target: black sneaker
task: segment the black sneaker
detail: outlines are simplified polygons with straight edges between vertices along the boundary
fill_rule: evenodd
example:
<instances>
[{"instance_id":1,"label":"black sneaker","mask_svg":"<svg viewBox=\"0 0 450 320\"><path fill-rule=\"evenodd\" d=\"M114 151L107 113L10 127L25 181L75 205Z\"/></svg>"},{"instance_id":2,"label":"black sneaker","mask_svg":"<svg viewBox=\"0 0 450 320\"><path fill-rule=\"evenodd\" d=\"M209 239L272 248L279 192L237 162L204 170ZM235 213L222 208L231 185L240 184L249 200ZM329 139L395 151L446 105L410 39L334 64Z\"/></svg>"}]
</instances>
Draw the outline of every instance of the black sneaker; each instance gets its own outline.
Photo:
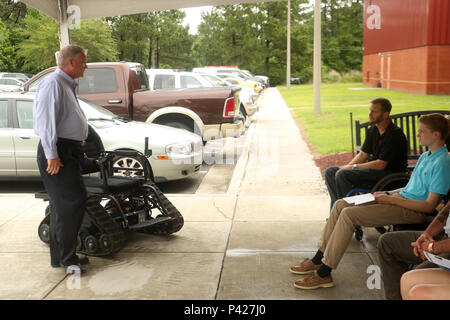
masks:
<instances>
[{"instance_id":1,"label":"black sneaker","mask_svg":"<svg viewBox=\"0 0 450 320\"><path fill-rule=\"evenodd\" d=\"M386 231L385 227L381 226L382 227L376 227L375 229L381 234L382 234L386 233L387 229Z\"/></svg>"},{"instance_id":2,"label":"black sneaker","mask_svg":"<svg viewBox=\"0 0 450 320\"><path fill-rule=\"evenodd\" d=\"M78 261L80 265L84 265L89 264L89 258L86 256L80 256L82 257L78 257Z\"/></svg>"}]
</instances>

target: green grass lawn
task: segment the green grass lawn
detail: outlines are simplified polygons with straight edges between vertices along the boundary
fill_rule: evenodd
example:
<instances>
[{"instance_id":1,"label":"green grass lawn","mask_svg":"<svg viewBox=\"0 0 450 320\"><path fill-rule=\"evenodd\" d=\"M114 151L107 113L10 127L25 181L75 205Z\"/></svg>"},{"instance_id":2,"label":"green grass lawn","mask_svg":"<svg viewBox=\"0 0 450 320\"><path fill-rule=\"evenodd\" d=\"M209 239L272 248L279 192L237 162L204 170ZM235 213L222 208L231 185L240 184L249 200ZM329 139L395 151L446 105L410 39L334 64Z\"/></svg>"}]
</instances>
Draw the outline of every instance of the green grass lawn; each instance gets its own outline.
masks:
<instances>
[{"instance_id":1,"label":"green grass lawn","mask_svg":"<svg viewBox=\"0 0 450 320\"><path fill-rule=\"evenodd\" d=\"M383 89L375 90L353 90L349 88L370 88L359 83L340 83L336 84L321 84L321 114L315 114L313 108L313 85L291 85L291 89L287 90L285 86L277 87L288 105L307 131L308 138L317 153L324 154L352 151L350 120L350 112L353 112L353 120L358 119L362 122L368 121L369 104L372 99L379 97L389 98L393 106L391 114L424 110L450 110L450 96L437 96L410 94Z\"/></svg>"}]
</instances>

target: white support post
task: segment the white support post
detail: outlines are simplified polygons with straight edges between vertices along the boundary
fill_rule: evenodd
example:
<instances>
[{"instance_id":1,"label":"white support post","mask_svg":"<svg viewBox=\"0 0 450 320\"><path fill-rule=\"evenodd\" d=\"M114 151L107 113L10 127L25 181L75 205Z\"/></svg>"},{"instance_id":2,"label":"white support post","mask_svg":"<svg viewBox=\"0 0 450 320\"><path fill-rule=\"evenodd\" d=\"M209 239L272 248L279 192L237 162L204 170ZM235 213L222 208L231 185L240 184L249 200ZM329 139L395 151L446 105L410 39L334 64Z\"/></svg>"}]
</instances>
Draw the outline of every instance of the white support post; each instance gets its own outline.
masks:
<instances>
[{"instance_id":1,"label":"white support post","mask_svg":"<svg viewBox=\"0 0 450 320\"><path fill-rule=\"evenodd\" d=\"M291 36L290 32L291 22L291 2L292 1L288 0L287 17L287 52L286 73L286 83L287 89L290 89L291 67Z\"/></svg>"},{"instance_id":2,"label":"white support post","mask_svg":"<svg viewBox=\"0 0 450 320\"><path fill-rule=\"evenodd\" d=\"M314 98L314 110L315 114L320 114L321 110L320 99L321 101L321 92L320 94L321 86L321 11L320 7L321 1L319 0L315 0L314 15L314 48L313 71L313 76Z\"/></svg>"},{"instance_id":3,"label":"white support post","mask_svg":"<svg viewBox=\"0 0 450 320\"><path fill-rule=\"evenodd\" d=\"M70 37L68 21L68 16L67 12L68 6L68 0L58 0L59 17L60 17L59 21L60 31L59 40L60 38L60 47L61 49L66 46L70 44Z\"/></svg>"}]
</instances>

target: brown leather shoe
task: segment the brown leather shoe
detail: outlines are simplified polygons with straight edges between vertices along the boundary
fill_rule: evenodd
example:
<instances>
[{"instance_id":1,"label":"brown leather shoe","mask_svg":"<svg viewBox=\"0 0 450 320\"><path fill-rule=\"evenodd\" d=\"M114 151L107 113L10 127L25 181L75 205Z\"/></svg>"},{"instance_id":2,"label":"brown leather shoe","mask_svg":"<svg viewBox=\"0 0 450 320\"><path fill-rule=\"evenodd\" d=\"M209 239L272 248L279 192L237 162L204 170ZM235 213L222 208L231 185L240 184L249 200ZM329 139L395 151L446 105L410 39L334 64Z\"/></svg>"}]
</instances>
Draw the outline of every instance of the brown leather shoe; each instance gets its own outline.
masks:
<instances>
[{"instance_id":1,"label":"brown leather shoe","mask_svg":"<svg viewBox=\"0 0 450 320\"><path fill-rule=\"evenodd\" d=\"M323 278L318 275L315 271L314 274L299 280L295 281L294 285L296 288L303 289L315 289L323 287L324 288L334 287L334 283L332 278L331 275Z\"/></svg>"},{"instance_id":2,"label":"brown leather shoe","mask_svg":"<svg viewBox=\"0 0 450 320\"><path fill-rule=\"evenodd\" d=\"M290 272L296 274L307 274L312 273L316 271L320 268L321 265L317 265L313 263L311 259L305 259L298 265L294 265L290 267Z\"/></svg>"}]
</instances>

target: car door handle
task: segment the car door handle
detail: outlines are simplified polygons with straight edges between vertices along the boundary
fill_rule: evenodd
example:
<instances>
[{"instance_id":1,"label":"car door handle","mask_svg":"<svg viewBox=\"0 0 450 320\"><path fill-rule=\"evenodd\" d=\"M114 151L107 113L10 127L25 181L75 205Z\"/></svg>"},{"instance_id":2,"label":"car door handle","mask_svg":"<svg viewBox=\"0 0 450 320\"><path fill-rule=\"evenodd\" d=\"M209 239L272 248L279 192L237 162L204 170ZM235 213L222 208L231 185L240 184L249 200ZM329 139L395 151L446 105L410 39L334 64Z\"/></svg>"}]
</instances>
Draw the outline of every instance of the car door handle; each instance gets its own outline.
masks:
<instances>
[{"instance_id":1,"label":"car door handle","mask_svg":"<svg viewBox=\"0 0 450 320\"><path fill-rule=\"evenodd\" d=\"M28 136L22 136L19 138L24 139L29 139L32 137Z\"/></svg>"},{"instance_id":2,"label":"car door handle","mask_svg":"<svg viewBox=\"0 0 450 320\"><path fill-rule=\"evenodd\" d=\"M118 100L108 100L108 103L111 104L118 104L122 103L122 100L120 99L116 99Z\"/></svg>"}]
</instances>

